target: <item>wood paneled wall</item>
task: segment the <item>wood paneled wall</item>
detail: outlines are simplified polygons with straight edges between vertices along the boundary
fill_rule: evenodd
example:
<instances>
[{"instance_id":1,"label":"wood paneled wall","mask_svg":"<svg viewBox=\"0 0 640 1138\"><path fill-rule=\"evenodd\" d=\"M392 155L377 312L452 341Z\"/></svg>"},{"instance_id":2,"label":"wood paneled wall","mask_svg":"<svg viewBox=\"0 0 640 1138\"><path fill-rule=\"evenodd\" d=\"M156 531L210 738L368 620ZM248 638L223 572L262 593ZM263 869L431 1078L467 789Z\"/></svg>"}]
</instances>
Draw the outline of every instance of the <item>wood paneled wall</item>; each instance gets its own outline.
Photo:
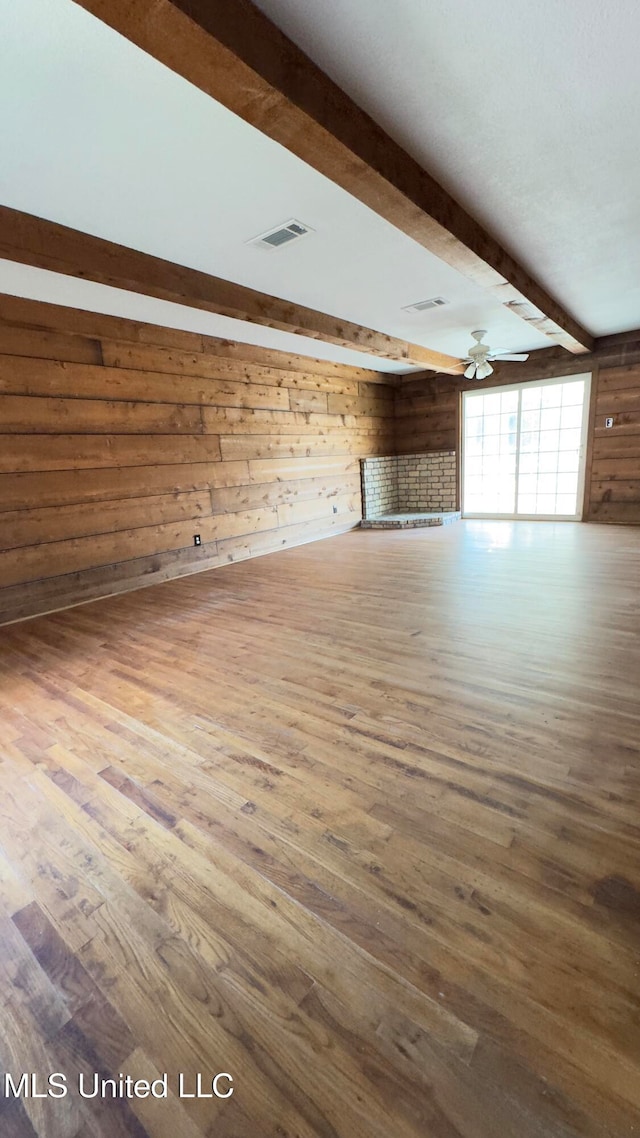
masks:
<instances>
[{"instance_id":1,"label":"wood paneled wall","mask_svg":"<svg viewBox=\"0 0 640 1138\"><path fill-rule=\"evenodd\" d=\"M640 524L640 362L626 366L600 368L594 398L589 478L588 520L617 523ZM605 419L610 416L614 418L613 428L605 428Z\"/></svg>"},{"instance_id":2,"label":"wood paneled wall","mask_svg":"<svg viewBox=\"0 0 640 1138\"><path fill-rule=\"evenodd\" d=\"M62 606L341 532L358 524L361 516L359 457L393 453L417 453L458 448L459 393L466 381L448 376L407 378L397 389L383 375L203 336L16 298L0 297L0 623ZM572 357L558 348L534 354L528 364L499 366L491 383L533 380L585 370L594 372L585 518L593 521L640 523L640 337L622 336L599 341L593 356ZM605 416L614 415L614 428L604 429ZM197 532L203 545L192 544Z\"/></svg>"},{"instance_id":3,"label":"wood paneled wall","mask_svg":"<svg viewBox=\"0 0 640 1138\"><path fill-rule=\"evenodd\" d=\"M539 380L587 371L592 373L591 410L588 438L584 520L624 524L640 524L640 333L602 338L593 354L572 357L558 349L533 353L527 364L496 365L495 373L484 386ZM423 375L403 381L396 398L396 449L398 453L424 453L446 449L459 449L459 423L460 391L474 387L472 381L445 375L431 376ZM614 417L614 427L605 428L605 418Z\"/></svg>"},{"instance_id":4,"label":"wood paneled wall","mask_svg":"<svg viewBox=\"0 0 640 1138\"><path fill-rule=\"evenodd\" d=\"M457 377L421 375L414 379L405 379L397 390L395 405L396 420L395 427L395 449L398 454L417 454L443 450L456 450L458 446L458 407L461 384Z\"/></svg>"},{"instance_id":5,"label":"wood paneled wall","mask_svg":"<svg viewBox=\"0 0 640 1138\"><path fill-rule=\"evenodd\" d=\"M5 297L0 302L0 622L296 544L353 528L361 518L359 457L390 452L393 445L393 390L377 373L63 308ZM201 534L202 546L194 547L194 534Z\"/></svg>"}]
</instances>

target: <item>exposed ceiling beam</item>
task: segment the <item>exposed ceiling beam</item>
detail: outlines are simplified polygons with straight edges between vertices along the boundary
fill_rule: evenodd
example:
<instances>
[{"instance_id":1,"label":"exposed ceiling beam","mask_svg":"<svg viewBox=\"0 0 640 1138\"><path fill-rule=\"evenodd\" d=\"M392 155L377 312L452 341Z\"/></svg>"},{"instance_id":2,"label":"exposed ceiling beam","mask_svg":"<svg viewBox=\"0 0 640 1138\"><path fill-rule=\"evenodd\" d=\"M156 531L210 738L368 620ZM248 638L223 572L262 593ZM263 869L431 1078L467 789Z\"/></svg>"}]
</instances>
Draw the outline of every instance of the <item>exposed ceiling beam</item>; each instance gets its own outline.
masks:
<instances>
[{"instance_id":1,"label":"exposed ceiling beam","mask_svg":"<svg viewBox=\"0 0 640 1138\"><path fill-rule=\"evenodd\" d=\"M493 384L541 381L545 379L591 371L595 368L611 368L637 365L640 361L640 328L595 338L592 353L572 356L557 346L537 350L530 353L528 361L518 362L497 360L493 362L494 375L482 385L489 388ZM457 390L461 388L478 390L476 381L465 379L463 374L456 375L451 386L452 375L437 376L430 371L408 373L398 378L401 391L414 383L443 380L446 390Z\"/></svg>"},{"instance_id":2,"label":"exposed ceiling beam","mask_svg":"<svg viewBox=\"0 0 640 1138\"><path fill-rule=\"evenodd\" d=\"M485 290L508 309L573 353L591 351L593 337L560 306L505 249L258 9L246 0L103 0L76 0L80 5L264 133L274 139Z\"/></svg>"},{"instance_id":3,"label":"exposed ceiling beam","mask_svg":"<svg viewBox=\"0 0 640 1138\"><path fill-rule=\"evenodd\" d=\"M334 344L371 355L450 374L459 373L463 366L459 359L287 301L205 273L161 259L8 207L0 207L0 258L127 290L260 325Z\"/></svg>"}]
</instances>

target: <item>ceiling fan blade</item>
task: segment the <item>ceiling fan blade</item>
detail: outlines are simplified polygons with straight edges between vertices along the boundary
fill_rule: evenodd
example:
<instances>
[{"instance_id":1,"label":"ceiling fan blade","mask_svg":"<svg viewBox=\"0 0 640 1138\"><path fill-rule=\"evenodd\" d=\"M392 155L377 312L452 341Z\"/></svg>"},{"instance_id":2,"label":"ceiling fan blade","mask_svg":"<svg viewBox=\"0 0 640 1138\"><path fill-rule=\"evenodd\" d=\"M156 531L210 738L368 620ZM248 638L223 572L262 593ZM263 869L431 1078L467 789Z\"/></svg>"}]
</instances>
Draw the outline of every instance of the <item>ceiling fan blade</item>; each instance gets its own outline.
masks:
<instances>
[{"instance_id":1,"label":"ceiling fan blade","mask_svg":"<svg viewBox=\"0 0 640 1138\"><path fill-rule=\"evenodd\" d=\"M470 379L474 378L476 371L476 364L472 361L466 369L464 373L465 378Z\"/></svg>"},{"instance_id":2,"label":"ceiling fan blade","mask_svg":"<svg viewBox=\"0 0 640 1138\"><path fill-rule=\"evenodd\" d=\"M510 353L506 352L504 353L493 353L489 358L494 360L503 361L510 361L523 362L529 359L529 353Z\"/></svg>"}]
</instances>

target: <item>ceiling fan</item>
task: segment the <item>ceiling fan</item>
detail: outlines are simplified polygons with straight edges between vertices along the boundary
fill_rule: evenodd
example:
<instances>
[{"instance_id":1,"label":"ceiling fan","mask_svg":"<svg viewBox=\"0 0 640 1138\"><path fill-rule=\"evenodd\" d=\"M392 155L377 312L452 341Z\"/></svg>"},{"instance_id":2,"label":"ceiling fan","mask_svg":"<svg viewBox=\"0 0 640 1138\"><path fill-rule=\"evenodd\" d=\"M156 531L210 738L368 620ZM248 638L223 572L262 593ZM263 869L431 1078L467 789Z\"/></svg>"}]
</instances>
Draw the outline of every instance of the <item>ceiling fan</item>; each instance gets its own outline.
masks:
<instances>
[{"instance_id":1,"label":"ceiling fan","mask_svg":"<svg viewBox=\"0 0 640 1138\"><path fill-rule=\"evenodd\" d=\"M482 342L483 337L487 334L486 330L480 330L470 333L476 342L470 349L467 359L462 362L469 363L464 373L465 378L470 379L482 380L493 373L490 361L499 360L524 362L529 358L528 353L511 353L499 351L492 351L488 345Z\"/></svg>"}]
</instances>

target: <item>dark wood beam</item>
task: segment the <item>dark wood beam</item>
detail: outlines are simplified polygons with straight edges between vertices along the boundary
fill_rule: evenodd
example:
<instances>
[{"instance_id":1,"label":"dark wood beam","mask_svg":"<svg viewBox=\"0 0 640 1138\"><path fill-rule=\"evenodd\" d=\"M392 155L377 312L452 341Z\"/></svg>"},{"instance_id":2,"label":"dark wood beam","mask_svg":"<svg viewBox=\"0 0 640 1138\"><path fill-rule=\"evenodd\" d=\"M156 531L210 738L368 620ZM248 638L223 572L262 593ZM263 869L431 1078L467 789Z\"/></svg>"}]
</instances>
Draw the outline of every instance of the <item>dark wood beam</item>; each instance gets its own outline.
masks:
<instances>
[{"instance_id":1,"label":"dark wood beam","mask_svg":"<svg viewBox=\"0 0 640 1138\"><path fill-rule=\"evenodd\" d=\"M336 183L486 291L508 309L573 353L591 351L593 338L505 249L258 9L246 0L95 0L76 0L80 5Z\"/></svg>"},{"instance_id":2,"label":"dark wood beam","mask_svg":"<svg viewBox=\"0 0 640 1138\"><path fill-rule=\"evenodd\" d=\"M25 264L174 302L252 323L311 338L375 356L451 374L459 373L462 366L459 359L293 303L199 271L161 259L8 207L0 207L0 257Z\"/></svg>"}]
</instances>

